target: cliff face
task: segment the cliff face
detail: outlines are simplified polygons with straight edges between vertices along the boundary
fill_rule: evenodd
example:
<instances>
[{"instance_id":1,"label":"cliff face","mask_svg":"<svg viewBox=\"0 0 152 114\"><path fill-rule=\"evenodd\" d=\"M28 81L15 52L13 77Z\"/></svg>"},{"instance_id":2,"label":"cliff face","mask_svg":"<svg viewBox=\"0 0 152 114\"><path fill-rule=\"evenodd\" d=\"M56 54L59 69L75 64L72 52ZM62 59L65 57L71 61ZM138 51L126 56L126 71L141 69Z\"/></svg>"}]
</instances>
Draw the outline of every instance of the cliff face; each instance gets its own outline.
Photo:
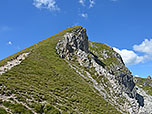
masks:
<instances>
[{"instance_id":1,"label":"cliff face","mask_svg":"<svg viewBox=\"0 0 152 114\"><path fill-rule=\"evenodd\" d=\"M86 29L80 26L76 26L67 29L53 36L7 58L1 61L0 62L0 111L4 114L11 113L40 114L110 114L121 114L119 113L128 114L151 114L152 110L152 100L151 102L152 97L150 93L151 91L151 80L145 81L142 79L133 78L131 73L124 64L121 56L117 53L110 47L105 44L88 41L88 37L86 33ZM150 85L145 85L147 81ZM144 88L148 87L148 89Z\"/></svg>"},{"instance_id":2,"label":"cliff face","mask_svg":"<svg viewBox=\"0 0 152 114\"><path fill-rule=\"evenodd\" d=\"M110 47L104 44L99 43L95 43L88 41L88 38L86 34L86 30L84 28L80 27L72 31L65 34L63 39L58 42L56 47L57 51L61 58L65 58L65 59L71 67L81 74L85 74L81 76L83 77L90 82L99 93L109 102L111 102L112 105L116 105L117 109L123 113L128 112L132 114L143 113L148 113L152 112L152 110L151 109L143 112L140 110L144 108L146 109L148 107L144 107L144 100L143 96L138 93L137 93L133 79L133 77L130 72L125 66L120 55L117 53Z\"/></svg>"}]
</instances>

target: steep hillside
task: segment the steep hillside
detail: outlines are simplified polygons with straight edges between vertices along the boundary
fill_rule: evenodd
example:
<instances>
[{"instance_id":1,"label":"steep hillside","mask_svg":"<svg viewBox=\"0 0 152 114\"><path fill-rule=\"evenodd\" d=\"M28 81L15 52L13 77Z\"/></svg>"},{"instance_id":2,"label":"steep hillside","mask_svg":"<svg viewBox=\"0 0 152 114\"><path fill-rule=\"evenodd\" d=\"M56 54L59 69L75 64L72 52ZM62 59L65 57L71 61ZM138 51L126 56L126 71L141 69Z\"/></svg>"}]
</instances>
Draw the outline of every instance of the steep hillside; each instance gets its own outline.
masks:
<instances>
[{"instance_id":1,"label":"steep hillside","mask_svg":"<svg viewBox=\"0 0 152 114\"><path fill-rule=\"evenodd\" d=\"M1 61L0 62L0 114L4 114L8 113L13 114L19 113L24 114L81 114L121 114L119 113L128 114L126 113L135 114L150 114L152 111L150 102L145 102L144 98L141 93L145 90L138 91L136 86L133 80L131 73L125 66L120 55L117 53L110 47L105 44L101 43L96 43L89 41L86 33L86 29L80 26L76 26L67 29L22 51L11 56Z\"/></svg>"},{"instance_id":2,"label":"steep hillside","mask_svg":"<svg viewBox=\"0 0 152 114\"><path fill-rule=\"evenodd\" d=\"M95 113L99 114L119 113L115 108L102 97L94 91L93 87L84 79L79 75L67 64L65 60L59 57L55 49L57 42L63 38L65 33L73 30L73 28L69 28L37 44L3 60L0 62L1 66L7 64L7 62L16 59L20 54L25 53L29 53L28 57L19 64L0 76L0 110L1 114L5 114L6 112L27 114L34 113L59 114L60 113L66 114L67 113ZM76 28L78 27L73 27Z\"/></svg>"}]
</instances>

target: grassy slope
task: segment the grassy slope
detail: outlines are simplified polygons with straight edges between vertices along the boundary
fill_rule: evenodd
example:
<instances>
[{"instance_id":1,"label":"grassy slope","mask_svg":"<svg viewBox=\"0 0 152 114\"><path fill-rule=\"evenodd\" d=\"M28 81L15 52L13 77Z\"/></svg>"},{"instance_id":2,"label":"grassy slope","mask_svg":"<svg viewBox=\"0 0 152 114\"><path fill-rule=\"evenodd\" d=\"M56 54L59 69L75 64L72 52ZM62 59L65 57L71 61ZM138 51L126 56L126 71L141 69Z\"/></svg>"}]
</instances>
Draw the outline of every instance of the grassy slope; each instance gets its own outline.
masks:
<instances>
[{"instance_id":1,"label":"grassy slope","mask_svg":"<svg viewBox=\"0 0 152 114\"><path fill-rule=\"evenodd\" d=\"M91 43L95 46L93 47L89 46L91 47L89 47L91 52L95 51L93 52L96 52L94 54L99 57L98 59L102 58L103 60L100 61L104 62L105 66L109 69L111 69L111 66L109 66L113 63L118 66L120 66L124 63L120 63L117 57L112 54L118 54L118 53L114 51L111 47L103 43L98 43L89 41L91 42L89 43ZM130 72L126 66L124 64L123 67L121 69L122 72L126 73L130 73ZM104 51L104 50L108 51L106 53L109 57L108 58L104 58L102 54Z\"/></svg>"},{"instance_id":2,"label":"grassy slope","mask_svg":"<svg viewBox=\"0 0 152 114\"><path fill-rule=\"evenodd\" d=\"M0 107L0 114L7 114L7 112L5 111L6 110Z\"/></svg>"},{"instance_id":3,"label":"grassy slope","mask_svg":"<svg viewBox=\"0 0 152 114\"><path fill-rule=\"evenodd\" d=\"M118 53L114 51L111 47L103 43L98 43L89 41L89 49L93 54L97 56L99 60L100 60L104 63L104 67L108 70L113 70L114 72L112 73L116 76L118 76L117 73L117 71L120 72L124 72L125 74L129 74L131 73L128 68L124 65L123 61ZM108 88L113 88L110 86L112 85L108 83L109 81L105 76L101 76L95 75L93 74L96 73L91 71L95 71L91 69L90 72L92 76L98 83L102 83L104 87L104 88L107 92L107 93L111 94L110 91L112 91ZM118 97L117 102L118 103L123 106L126 101L126 98L118 95L118 94L113 93L113 96L117 96ZM118 70L116 68L118 67L117 66L122 67ZM103 56L104 54L108 56L109 57L105 57ZM113 68L113 64L115 65ZM119 56L119 60L118 58ZM125 111L124 113L126 113Z\"/></svg>"},{"instance_id":4,"label":"grassy slope","mask_svg":"<svg viewBox=\"0 0 152 114\"><path fill-rule=\"evenodd\" d=\"M61 109L63 114L69 113L73 113L73 114L81 112L87 114L91 113L96 114L120 114L117 110L107 102L100 96L93 92L88 83L80 76L68 66L66 62L57 55L55 47L58 41L63 38L63 34L73 29L74 28L69 28L39 43L16 54L5 59L0 62L0 66L4 64L9 60L13 59L19 54L25 52L31 51L29 57L24 60L20 65L14 67L6 73L0 76L0 83L7 87L1 87L0 91L2 95L3 94L8 95L14 94L18 97L16 99L27 104L30 107L38 113L44 112L50 114L58 114ZM19 104L14 105L9 102L1 102L0 103L9 108L12 109L13 113L23 113L23 114L28 112L30 114L31 112L23 106ZM27 102L27 99L31 99L34 98L33 102L32 100ZM5 112L0 108L0 112ZM10 101L14 101L12 98ZM45 103L39 103L45 101Z\"/></svg>"},{"instance_id":5,"label":"grassy slope","mask_svg":"<svg viewBox=\"0 0 152 114\"><path fill-rule=\"evenodd\" d=\"M152 80L146 78L134 77L135 82L137 86L138 86L144 90L146 91L146 93L152 96Z\"/></svg>"}]
</instances>

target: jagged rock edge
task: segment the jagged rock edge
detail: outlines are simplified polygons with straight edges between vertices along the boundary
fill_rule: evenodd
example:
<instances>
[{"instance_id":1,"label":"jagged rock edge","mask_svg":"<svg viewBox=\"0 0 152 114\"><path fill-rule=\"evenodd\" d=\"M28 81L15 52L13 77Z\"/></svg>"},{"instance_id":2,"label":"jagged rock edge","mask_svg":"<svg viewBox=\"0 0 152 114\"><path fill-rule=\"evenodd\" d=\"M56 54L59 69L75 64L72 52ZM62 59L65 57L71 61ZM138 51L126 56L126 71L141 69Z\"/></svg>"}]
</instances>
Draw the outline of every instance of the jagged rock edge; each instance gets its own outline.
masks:
<instances>
[{"instance_id":1,"label":"jagged rock edge","mask_svg":"<svg viewBox=\"0 0 152 114\"><path fill-rule=\"evenodd\" d=\"M67 42L67 39L65 38L70 38L68 36L72 37L72 35L73 37L72 32L69 32L64 35L64 39L59 41L57 44L56 48L57 52L60 56L62 58L66 58L64 59L71 60L72 58L72 56L74 53L75 52L69 53L70 51L63 54L64 50L65 52L64 48L67 46L61 47L65 44L62 43L65 42L64 40L66 39ZM127 98L130 103L132 103L132 106L129 107L131 108L127 107L126 106L127 110L124 110L132 114L137 114L139 112L140 108L140 107L136 99L134 98L137 96L135 96L132 98L130 98L127 94L123 92L122 96L123 95L126 99ZM80 32L82 32L80 31L84 29L80 28L79 28L75 30L74 31L74 32L78 32L79 31L78 35L80 35L80 34L82 35ZM76 70L77 73L83 77L85 77L81 75L80 72L77 71L76 68L74 68L71 64L71 67L75 70ZM79 51L85 52L87 52L89 51L79 48L78 47ZM130 94L136 94L135 86L133 91L134 92ZM113 80L110 79L110 76L108 80L112 82ZM105 75L107 75L107 74L112 76L113 75L109 74L109 72ZM79 29L80 29L81 30L77 30ZM67 54L68 56L65 55ZM136 107L131 107L134 106ZM85 34L84 36L86 36ZM84 67L86 67L85 65ZM78 39L78 36L77 37ZM85 78L86 80L86 77Z\"/></svg>"}]
</instances>

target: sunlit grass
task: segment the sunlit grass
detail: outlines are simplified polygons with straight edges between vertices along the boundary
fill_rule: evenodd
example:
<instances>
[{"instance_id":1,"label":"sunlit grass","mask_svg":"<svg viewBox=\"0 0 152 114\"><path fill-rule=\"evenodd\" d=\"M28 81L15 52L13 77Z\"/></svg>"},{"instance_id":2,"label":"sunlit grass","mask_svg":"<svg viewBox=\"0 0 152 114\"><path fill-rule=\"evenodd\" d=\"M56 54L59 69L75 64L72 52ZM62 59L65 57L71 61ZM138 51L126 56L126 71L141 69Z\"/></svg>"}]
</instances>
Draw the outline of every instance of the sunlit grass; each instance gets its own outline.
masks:
<instances>
[{"instance_id":1,"label":"sunlit grass","mask_svg":"<svg viewBox=\"0 0 152 114\"><path fill-rule=\"evenodd\" d=\"M64 114L68 113L75 114L81 114L79 113L88 114L119 114L119 112L112 106L108 102L104 100L104 98L95 93L90 87L89 83L85 80L72 69L69 66L64 60L65 59L60 58L58 54L56 54L56 50L55 48L58 41L63 38L63 35L67 32L80 26L69 28L53 36L34 45L1 61L0 64L1 65L5 64L8 60L14 59L18 55L25 52L31 52L29 56L19 65L14 67L6 73L0 76L0 84L7 86L0 89L1 95L5 90L5 95L14 94L17 96L16 100L26 103L30 107L36 112L39 113L54 114L58 114L61 112ZM17 113L23 111L22 113L27 114L32 113L20 104L13 104L6 102L2 104L11 109ZM36 101L27 102L27 99L33 99ZM7 92L10 91L10 93ZM45 101L45 103L42 102Z\"/></svg>"}]
</instances>

